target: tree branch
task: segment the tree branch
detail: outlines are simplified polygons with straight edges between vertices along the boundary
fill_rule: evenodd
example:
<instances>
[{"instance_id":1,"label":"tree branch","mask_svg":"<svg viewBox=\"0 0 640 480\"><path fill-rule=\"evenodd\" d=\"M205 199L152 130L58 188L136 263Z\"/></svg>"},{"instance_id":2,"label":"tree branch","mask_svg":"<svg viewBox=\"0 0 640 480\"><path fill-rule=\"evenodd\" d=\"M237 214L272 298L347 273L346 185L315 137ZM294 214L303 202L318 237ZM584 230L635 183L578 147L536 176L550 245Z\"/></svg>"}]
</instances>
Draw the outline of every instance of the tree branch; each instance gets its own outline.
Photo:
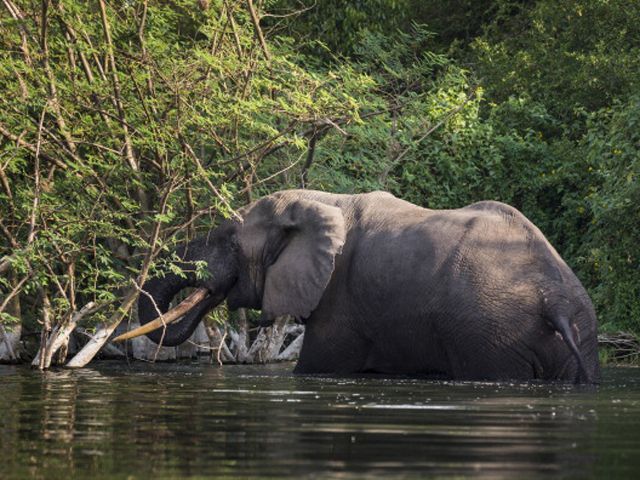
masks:
<instances>
[{"instance_id":1,"label":"tree branch","mask_svg":"<svg viewBox=\"0 0 640 480\"><path fill-rule=\"evenodd\" d=\"M125 116L125 112L121 97L121 90L118 78L118 73L114 53L114 49L110 31L110 27L104 0L99 0L100 11L103 31L107 45L107 57L111 67L111 78L114 94L114 98L118 113L118 115L123 132L125 147L125 157L135 176L140 180L140 170L139 163L135 157L131 138ZM137 187L138 200L141 205L142 210L149 210L149 204L147 196L141 187Z\"/></svg>"},{"instance_id":2,"label":"tree branch","mask_svg":"<svg viewBox=\"0 0 640 480\"><path fill-rule=\"evenodd\" d=\"M18 147L24 148L30 152L35 155L36 153L36 147L26 142L20 137L11 133L4 125L0 123L0 135L10 140L15 143ZM42 152L38 152L39 156L44 159L60 168L64 170L68 169L67 165L59 160L47 154Z\"/></svg>"},{"instance_id":3,"label":"tree branch","mask_svg":"<svg viewBox=\"0 0 640 480\"><path fill-rule=\"evenodd\" d=\"M271 56L269 52L268 48L259 23L259 18L253 4L253 0L246 0L247 5L255 31L264 55L267 61L271 63Z\"/></svg>"},{"instance_id":4,"label":"tree branch","mask_svg":"<svg viewBox=\"0 0 640 480\"><path fill-rule=\"evenodd\" d=\"M89 302L78 311L74 311L71 316L68 323L63 326L56 327L52 332L46 344L44 349L41 348L32 362L32 366L42 369L46 369L50 367L53 356L67 341L79 322L86 316L96 312L99 307L93 302Z\"/></svg>"},{"instance_id":5,"label":"tree branch","mask_svg":"<svg viewBox=\"0 0 640 480\"><path fill-rule=\"evenodd\" d=\"M185 141L187 140L182 139L182 143L189 156L190 156L195 163L202 178L203 178L210 189L218 199L219 199L232 215L234 217L239 220L242 220L242 218L230 205L227 200L213 184L208 178L207 173L202 164L190 145Z\"/></svg>"},{"instance_id":6,"label":"tree branch","mask_svg":"<svg viewBox=\"0 0 640 480\"><path fill-rule=\"evenodd\" d=\"M91 341L65 365L69 368L81 368L90 362L106 342L127 314L138 297L139 292L135 285L128 289L122 302L119 308L110 318L105 326L98 331ZM162 221L158 219L155 223L153 229L149 243L149 247L135 284L142 285L146 280L151 265L159 250L157 245L160 235ZM162 214L166 213L168 199L172 191L171 187L168 187L162 198L160 212Z\"/></svg>"},{"instance_id":7,"label":"tree branch","mask_svg":"<svg viewBox=\"0 0 640 480\"><path fill-rule=\"evenodd\" d=\"M420 143L435 131L446 123L449 119L462 110L475 95L476 89L472 88L463 102L459 105L442 116L440 120L431 127L412 144L407 147L394 158L379 177L379 181L384 185L388 176L392 169L396 167L401 161L416 145Z\"/></svg>"},{"instance_id":8,"label":"tree branch","mask_svg":"<svg viewBox=\"0 0 640 480\"><path fill-rule=\"evenodd\" d=\"M300 178L300 188L305 189L307 184L307 179L308 171L313 161L315 150L317 138L317 133L315 130L311 135L308 142L308 148L306 160L303 166Z\"/></svg>"}]
</instances>

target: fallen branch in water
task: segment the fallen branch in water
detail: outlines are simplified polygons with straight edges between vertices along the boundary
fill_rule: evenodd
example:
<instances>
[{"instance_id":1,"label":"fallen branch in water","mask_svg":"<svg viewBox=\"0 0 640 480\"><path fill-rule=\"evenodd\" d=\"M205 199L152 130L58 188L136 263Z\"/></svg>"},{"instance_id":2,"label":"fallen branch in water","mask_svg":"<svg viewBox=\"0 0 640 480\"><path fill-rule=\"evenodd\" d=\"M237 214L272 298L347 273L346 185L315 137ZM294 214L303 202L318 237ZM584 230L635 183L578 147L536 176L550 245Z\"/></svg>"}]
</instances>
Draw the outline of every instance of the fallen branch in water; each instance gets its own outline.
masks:
<instances>
[{"instance_id":1,"label":"fallen branch in water","mask_svg":"<svg viewBox=\"0 0 640 480\"><path fill-rule=\"evenodd\" d=\"M297 360L301 348L304 332L304 326L293 324L291 316L283 316L276 318L272 326L250 330L256 333L249 338L248 322L245 313L241 313L238 330L228 327L224 335L215 326L215 330L207 326L207 330L213 350L219 353L217 357L219 364L227 363L250 364L262 364L275 362Z\"/></svg>"},{"instance_id":2,"label":"fallen branch in water","mask_svg":"<svg viewBox=\"0 0 640 480\"><path fill-rule=\"evenodd\" d=\"M293 361L298 359L303 342L304 338L304 331L288 345L286 349L281 352L276 358L276 360L281 361Z\"/></svg>"},{"instance_id":3,"label":"fallen branch in water","mask_svg":"<svg viewBox=\"0 0 640 480\"><path fill-rule=\"evenodd\" d=\"M617 361L627 361L640 358L640 340L632 333L620 331L622 332L606 333L602 333L598 335L598 343L600 347L608 348L613 351L612 357Z\"/></svg>"},{"instance_id":4,"label":"fallen branch in water","mask_svg":"<svg viewBox=\"0 0 640 480\"><path fill-rule=\"evenodd\" d=\"M43 370L49 368L51 364L53 356L63 345L67 343L71 334L77 326L78 322L86 316L96 312L99 307L93 302L89 302L78 311L74 312L68 322L63 325L59 325L54 328L45 344L42 345L32 362L32 366Z\"/></svg>"},{"instance_id":5,"label":"fallen branch in water","mask_svg":"<svg viewBox=\"0 0 640 480\"><path fill-rule=\"evenodd\" d=\"M120 358L126 356L124 352L109 342L106 342L102 348L101 353L109 357L113 357ZM86 329L81 327L77 327L75 331L78 334L89 339L89 341L93 340L94 335Z\"/></svg>"}]
</instances>

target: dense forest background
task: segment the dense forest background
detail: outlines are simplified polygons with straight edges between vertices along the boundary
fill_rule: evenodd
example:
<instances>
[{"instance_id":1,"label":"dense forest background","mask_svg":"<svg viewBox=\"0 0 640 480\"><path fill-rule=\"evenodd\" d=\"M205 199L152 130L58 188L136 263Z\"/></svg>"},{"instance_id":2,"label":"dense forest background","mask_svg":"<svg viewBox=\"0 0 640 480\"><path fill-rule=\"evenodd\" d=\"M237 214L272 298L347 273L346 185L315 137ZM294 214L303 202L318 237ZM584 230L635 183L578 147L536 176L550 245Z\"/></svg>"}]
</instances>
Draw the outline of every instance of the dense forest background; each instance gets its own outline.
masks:
<instances>
[{"instance_id":1,"label":"dense forest background","mask_svg":"<svg viewBox=\"0 0 640 480\"><path fill-rule=\"evenodd\" d=\"M492 0L352 0L208 0L140 1L1 0L0 19L0 342L16 357L22 341L45 345L52 330L66 326L88 329L117 324L129 315L144 279L153 274L172 245L203 232L255 197L284 188L309 188L348 193L382 189L429 208L456 208L481 199L495 199L515 205L540 227L590 290L603 331L640 332L640 2L633 0Z\"/></svg>"}]
</instances>

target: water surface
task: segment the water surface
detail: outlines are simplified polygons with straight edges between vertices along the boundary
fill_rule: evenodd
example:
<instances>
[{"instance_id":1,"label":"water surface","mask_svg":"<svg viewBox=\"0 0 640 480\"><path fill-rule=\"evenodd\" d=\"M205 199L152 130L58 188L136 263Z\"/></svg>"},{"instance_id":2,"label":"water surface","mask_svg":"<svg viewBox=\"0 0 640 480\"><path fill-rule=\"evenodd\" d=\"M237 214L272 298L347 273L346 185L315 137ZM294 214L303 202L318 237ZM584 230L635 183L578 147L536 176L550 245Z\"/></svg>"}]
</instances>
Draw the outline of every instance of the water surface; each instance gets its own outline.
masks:
<instances>
[{"instance_id":1,"label":"water surface","mask_svg":"<svg viewBox=\"0 0 640 480\"><path fill-rule=\"evenodd\" d=\"M605 368L602 385L597 388L542 384L504 384L437 382L417 379L368 377L362 378L303 377L291 375L292 365L217 367L202 363L181 364L97 363L92 369L39 373L24 367L0 366L0 478L92 479L201 478L418 478L427 476L462 477L636 478L640 469L640 368Z\"/></svg>"}]
</instances>

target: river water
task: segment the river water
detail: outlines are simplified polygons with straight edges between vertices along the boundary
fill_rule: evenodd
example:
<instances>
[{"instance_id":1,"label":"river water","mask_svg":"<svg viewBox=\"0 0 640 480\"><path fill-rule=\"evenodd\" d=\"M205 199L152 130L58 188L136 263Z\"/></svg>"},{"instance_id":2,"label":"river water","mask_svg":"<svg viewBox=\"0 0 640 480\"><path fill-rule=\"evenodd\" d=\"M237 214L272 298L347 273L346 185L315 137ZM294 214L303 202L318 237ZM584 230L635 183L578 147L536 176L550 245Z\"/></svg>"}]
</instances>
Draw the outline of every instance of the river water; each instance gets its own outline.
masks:
<instances>
[{"instance_id":1,"label":"river water","mask_svg":"<svg viewBox=\"0 0 640 480\"><path fill-rule=\"evenodd\" d=\"M79 371L58 370L42 374L23 367L0 366L0 478L4 480L30 478L54 479L241 478L396 478L447 477L528 478L535 477L572 478L640 478L640 368L609 368L603 370L603 382L598 388L543 384L509 384L438 382L409 378L293 376L292 365L215 367L204 363L177 364L103 363Z\"/></svg>"}]
</instances>

